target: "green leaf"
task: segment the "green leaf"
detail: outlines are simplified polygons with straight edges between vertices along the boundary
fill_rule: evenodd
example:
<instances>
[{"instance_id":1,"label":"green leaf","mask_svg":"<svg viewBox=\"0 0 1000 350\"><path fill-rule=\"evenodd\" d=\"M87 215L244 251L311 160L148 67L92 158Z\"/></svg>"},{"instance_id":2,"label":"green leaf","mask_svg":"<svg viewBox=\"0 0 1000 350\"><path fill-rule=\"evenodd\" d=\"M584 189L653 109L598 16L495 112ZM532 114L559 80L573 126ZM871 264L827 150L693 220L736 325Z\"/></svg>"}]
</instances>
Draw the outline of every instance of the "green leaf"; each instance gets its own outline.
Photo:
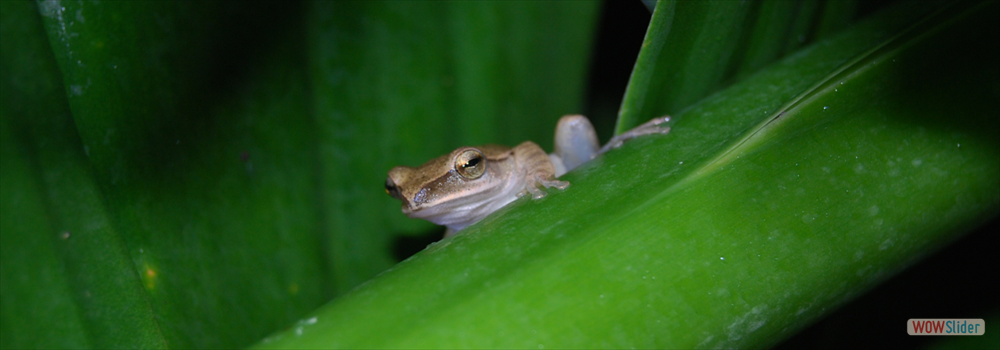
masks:
<instances>
[{"instance_id":1,"label":"green leaf","mask_svg":"<svg viewBox=\"0 0 1000 350\"><path fill-rule=\"evenodd\" d=\"M899 5L793 55L678 113L671 134L635 140L565 176L574 185L538 201L523 199L396 266L260 344L266 348L383 347L625 348L762 347L771 345L999 212L1000 205L1000 146L997 120L998 52L980 43L997 41L997 3L965 3L945 8L921 19L927 8ZM657 67L637 68L632 77L656 71Z\"/></svg>"},{"instance_id":2,"label":"green leaf","mask_svg":"<svg viewBox=\"0 0 1000 350\"><path fill-rule=\"evenodd\" d=\"M635 126L654 117L677 112L711 92L725 79L736 49L748 23L748 15L759 3L724 1L662 1L657 4L646 36L619 111L616 134Z\"/></svg>"},{"instance_id":3,"label":"green leaf","mask_svg":"<svg viewBox=\"0 0 1000 350\"><path fill-rule=\"evenodd\" d=\"M62 92L55 61L45 39L34 2L3 2L2 48L0 58L3 98L0 110L0 130L3 186L0 195L3 217L0 237L3 257L2 286L3 348L34 347L105 348L166 347L165 342L118 231L110 224L105 204L87 162Z\"/></svg>"},{"instance_id":4,"label":"green leaf","mask_svg":"<svg viewBox=\"0 0 1000 350\"><path fill-rule=\"evenodd\" d=\"M68 104L74 137L65 139L65 152L74 151L70 169L91 179L92 201L71 200L53 219L82 216L48 235L73 232L67 241L76 244L107 235L103 239L75 248L61 256L66 265L87 267L92 270L70 272L71 278L108 275L73 291L100 301L83 318L85 325L103 325L92 333L97 347L229 347L243 345L329 298L324 277L315 192L315 158L311 157L310 121L306 118L282 118L289 115L308 116L306 89L294 48L303 41L294 28L268 34L240 31L260 45L277 45L274 49L243 61L214 59L213 50L235 50L216 43L249 44L229 41L242 21L252 21L255 10L271 10L271 18L289 18L297 7L271 9L251 4L230 12L220 3L129 2L125 3L43 2L38 5L61 76L61 101ZM72 183L50 183L46 190L57 194L76 188ZM148 322L136 322L117 311L144 312ZM24 141L41 145L54 135L44 133ZM119 296L120 291L130 291L133 300ZM43 163L40 171L59 171ZM136 344L117 342L155 339Z\"/></svg>"},{"instance_id":5,"label":"green leaf","mask_svg":"<svg viewBox=\"0 0 1000 350\"><path fill-rule=\"evenodd\" d=\"M619 113L616 134L656 117L680 113L693 104L737 79L741 79L802 46L841 30L853 19L856 5L855 1L753 1L686 1L664 0L657 5ZM911 6L915 12L934 7L931 2Z\"/></svg>"},{"instance_id":6,"label":"green leaf","mask_svg":"<svg viewBox=\"0 0 1000 350\"><path fill-rule=\"evenodd\" d=\"M392 240L432 229L431 225L407 219L380 189L387 170L400 162L415 164L465 143L551 140L551 126L560 115L580 112L597 3L527 3L299 2L139 2L3 1L0 63L3 97L0 108L3 154L2 184L1 347L194 348L247 346L396 263Z\"/></svg>"}]
</instances>

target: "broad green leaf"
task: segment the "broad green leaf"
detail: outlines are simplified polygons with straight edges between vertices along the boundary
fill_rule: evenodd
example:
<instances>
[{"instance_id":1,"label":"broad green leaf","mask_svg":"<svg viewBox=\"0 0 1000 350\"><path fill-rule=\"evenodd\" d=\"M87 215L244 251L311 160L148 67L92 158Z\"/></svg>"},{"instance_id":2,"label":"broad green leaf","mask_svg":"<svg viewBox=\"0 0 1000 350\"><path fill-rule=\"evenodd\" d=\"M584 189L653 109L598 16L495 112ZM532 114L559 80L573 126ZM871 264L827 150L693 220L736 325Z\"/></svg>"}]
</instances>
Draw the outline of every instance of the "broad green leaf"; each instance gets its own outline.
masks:
<instances>
[{"instance_id":1,"label":"broad green leaf","mask_svg":"<svg viewBox=\"0 0 1000 350\"><path fill-rule=\"evenodd\" d=\"M997 3L967 3L948 7L924 18L926 11L902 4L813 45L678 113L671 134L633 141L565 176L574 185L538 201L523 199L457 235L432 246L259 344L268 348L383 347L625 348L758 347L770 346L1000 211L1000 146L996 119L997 52L978 43L997 41Z\"/></svg>"},{"instance_id":2,"label":"broad green leaf","mask_svg":"<svg viewBox=\"0 0 1000 350\"><path fill-rule=\"evenodd\" d=\"M248 345L395 263L391 241L396 235L421 233L432 226L406 219L381 188L386 171L393 165L418 163L463 143L551 140L551 126L560 115L579 112L597 3L547 3L273 2L113 2L3 2L2 111L3 176L2 347L234 347ZM49 337L66 331L64 340Z\"/></svg>"},{"instance_id":3,"label":"broad green leaf","mask_svg":"<svg viewBox=\"0 0 1000 350\"><path fill-rule=\"evenodd\" d=\"M0 66L2 105L0 109L0 146L2 150L2 223L0 229L3 262L0 292L2 296L2 346L6 348L51 347L79 348L84 347L111 348L165 347L164 339L119 233L110 223L105 204L86 159L68 109L52 53L49 49L37 11L33 2L3 2L2 43Z\"/></svg>"},{"instance_id":4,"label":"broad green leaf","mask_svg":"<svg viewBox=\"0 0 1000 350\"><path fill-rule=\"evenodd\" d=\"M727 78L727 71L739 58L734 53L749 25L748 14L758 6L759 2L713 1L659 1L654 10L650 25L622 102L616 128L617 134L654 117L678 112L717 88L723 79Z\"/></svg>"},{"instance_id":5,"label":"broad green leaf","mask_svg":"<svg viewBox=\"0 0 1000 350\"><path fill-rule=\"evenodd\" d=\"M826 37L836 33L849 25L852 19L855 9L858 5L858 0L844 0L840 1L834 0L828 0L823 3L822 16L820 20L816 25L815 36L820 37Z\"/></svg>"},{"instance_id":6,"label":"broad green leaf","mask_svg":"<svg viewBox=\"0 0 1000 350\"><path fill-rule=\"evenodd\" d=\"M753 27L750 32L750 38L744 41L745 49L735 52L736 57L741 57L736 73L752 73L769 63L777 59L782 52L788 39L787 35L791 34L789 28L796 23L793 18L798 17L801 22L810 17L805 13L797 13L798 7L808 5L808 2L794 2L775 0L765 0L760 3Z\"/></svg>"},{"instance_id":7,"label":"broad green leaf","mask_svg":"<svg viewBox=\"0 0 1000 350\"><path fill-rule=\"evenodd\" d=\"M828 36L844 28L854 18L856 3L852 1L725 1L686 1L662 0L655 8L650 26L622 103L616 128L618 134L654 117L679 113L703 98L736 80L744 78L803 45ZM933 8L933 2L912 6L916 9Z\"/></svg>"},{"instance_id":8,"label":"broad green leaf","mask_svg":"<svg viewBox=\"0 0 1000 350\"><path fill-rule=\"evenodd\" d=\"M102 227L117 234L119 249L98 245L76 250L89 255L119 253L127 264L115 265L85 257L78 261L106 275L131 277L144 306L151 309L161 347L238 347L329 298L320 245L315 156L307 151L315 146L308 106L301 30L288 25L303 8L276 4L249 4L233 9L223 3L159 2L42 2L38 5L61 76L62 86L79 139L71 148L81 152L74 170L92 174L99 198L107 203ZM143 328L108 311L128 305L111 293L88 292L109 300L110 306L100 306L84 318L87 323L106 324L115 330L98 333L122 341ZM98 211L90 202L75 202L70 209L83 214ZM83 223L64 228L71 233L87 229ZM277 24L264 26L262 11ZM65 190L66 184L52 184L49 191ZM258 25L258 31L239 30L243 25ZM69 237L71 242L86 237L83 233ZM88 289L79 287L75 293L87 293Z\"/></svg>"}]
</instances>

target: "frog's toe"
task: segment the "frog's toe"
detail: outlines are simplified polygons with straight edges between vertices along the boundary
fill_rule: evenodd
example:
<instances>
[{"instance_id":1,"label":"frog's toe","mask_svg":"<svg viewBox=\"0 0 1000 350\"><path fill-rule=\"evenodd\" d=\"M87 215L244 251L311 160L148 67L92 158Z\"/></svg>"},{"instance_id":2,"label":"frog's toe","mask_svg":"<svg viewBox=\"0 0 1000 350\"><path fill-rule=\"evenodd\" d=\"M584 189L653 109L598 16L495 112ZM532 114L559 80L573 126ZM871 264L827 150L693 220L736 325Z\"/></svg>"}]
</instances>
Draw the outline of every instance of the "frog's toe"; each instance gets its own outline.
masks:
<instances>
[{"instance_id":1,"label":"frog's toe","mask_svg":"<svg viewBox=\"0 0 1000 350\"><path fill-rule=\"evenodd\" d=\"M670 121L671 117L667 115L655 118L654 118L634 128L635 129L641 129L648 128L660 125Z\"/></svg>"},{"instance_id":2,"label":"frog's toe","mask_svg":"<svg viewBox=\"0 0 1000 350\"><path fill-rule=\"evenodd\" d=\"M650 122L656 125L662 124L670 121L671 117L667 115L652 119Z\"/></svg>"},{"instance_id":3,"label":"frog's toe","mask_svg":"<svg viewBox=\"0 0 1000 350\"><path fill-rule=\"evenodd\" d=\"M654 118L628 131L620 136L628 138L633 138L650 134L665 134L669 132L671 128L661 125L670 121L671 120L670 116L661 116L663 117ZM629 135L627 136L621 136L623 135Z\"/></svg>"},{"instance_id":4,"label":"frog's toe","mask_svg":"<svg viewBox=\"0 0 1000 350\"><path fill-rule=\"evenodd\" d=\"M536 181L546 187L555 188L562 190L568 187L571 184L567 181L563 181L554 179L551 180L536 176Z\"/></svg>"},{"instance_id":5,"label":"frog's toe","mask_svg":"<svg viewBox=\"0 0 1000 350\"><path fill-rule=\"evenodd\" d=\"M647 135L656 134L666 134L670 132L670 127L662 125L671 120L669 116L662 116L651 120L612 138L606 145L599 150L598 154L602 154L612 149L617 148L622 145L625 141Z\"/></svg>"},{"instance_id":6,"label":"frog's toe","mask_svg":"<svg viewBox=\"0 0 1000 350\"><path fill-rule=\"evenodd\" d=\"M528 186L527 189L528 192L531 193L533 199L538 199L542 198L546 196L546 193L540 189L536 187L532 186Z\"/></svg>"}]
</instances>

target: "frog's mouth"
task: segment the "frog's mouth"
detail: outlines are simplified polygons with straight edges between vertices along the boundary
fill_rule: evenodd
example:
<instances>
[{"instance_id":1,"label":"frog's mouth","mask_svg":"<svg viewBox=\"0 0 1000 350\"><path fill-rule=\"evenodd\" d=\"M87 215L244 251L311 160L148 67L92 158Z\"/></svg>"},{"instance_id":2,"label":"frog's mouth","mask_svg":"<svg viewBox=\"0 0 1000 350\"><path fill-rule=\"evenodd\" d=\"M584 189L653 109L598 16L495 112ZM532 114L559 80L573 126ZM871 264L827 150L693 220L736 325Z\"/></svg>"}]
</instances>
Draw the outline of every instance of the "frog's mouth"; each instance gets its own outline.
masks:
<instances>
[{"instance_id":1,"label":"frog's mouth","mask_svg":"<svg viewBox=\"0 0 1000 350\"><path fill-rule=\"evenodd\" d=\"M418 215L410 215L418 213L422 210L427 208L425 205L428 199L426 194L430 191L426 188L423 188L415 194L412 201L408 199L401 195L397 198L402 201L402 212L407 215L411 217L421 217Z\"/></svg>"},{"instance_id":2,"label":"frog's mouth","mask_svg":"<svg viewBox=\"0 0 1000 350\"><path fill-rule=\"evenodd\" d=\"M408 202L404 200L404 201L401 207L401 211L405 214L409 215L416 211L420 210L418 209L412 209L410 206L409 202Z\"/></svg>"}]
</instances>

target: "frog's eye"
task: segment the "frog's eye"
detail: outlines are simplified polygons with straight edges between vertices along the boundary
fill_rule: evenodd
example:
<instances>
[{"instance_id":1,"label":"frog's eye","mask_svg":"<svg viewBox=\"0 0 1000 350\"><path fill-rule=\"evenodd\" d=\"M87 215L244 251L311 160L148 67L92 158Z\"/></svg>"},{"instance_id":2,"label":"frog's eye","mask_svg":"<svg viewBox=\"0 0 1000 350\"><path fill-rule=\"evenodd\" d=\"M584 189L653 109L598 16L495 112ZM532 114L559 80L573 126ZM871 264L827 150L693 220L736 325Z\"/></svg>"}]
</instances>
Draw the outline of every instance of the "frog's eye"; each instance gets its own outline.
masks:
<instances>
[{"instance_id":1,"label":"frog's eye","mask_svg":"<svg viewBox=\"0 0 1000 350\"><path fill-rule=\"evenodd\" d=\"M485 172L486 166L486 160L484 156L480 151L473 149L462 151L455 160L455 170L462 176L469 179L475 179L480 177Z\"/></svg>"}]
</instances>

